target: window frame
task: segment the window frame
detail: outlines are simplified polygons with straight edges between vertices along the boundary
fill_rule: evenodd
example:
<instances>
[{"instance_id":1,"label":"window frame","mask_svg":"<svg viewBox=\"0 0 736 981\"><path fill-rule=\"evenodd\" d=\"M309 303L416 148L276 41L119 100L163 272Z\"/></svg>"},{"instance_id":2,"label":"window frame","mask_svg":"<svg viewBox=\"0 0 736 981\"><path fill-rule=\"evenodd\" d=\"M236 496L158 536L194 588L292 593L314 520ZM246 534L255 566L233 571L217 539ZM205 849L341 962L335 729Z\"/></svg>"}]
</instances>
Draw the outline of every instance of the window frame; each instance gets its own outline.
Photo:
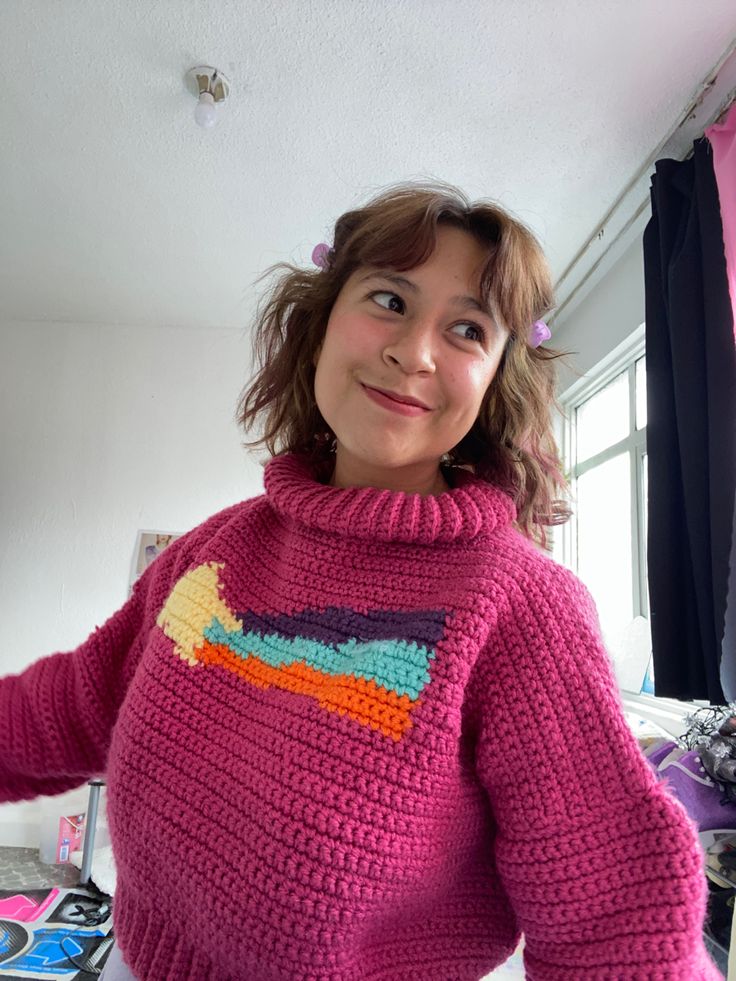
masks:
<instances>
[{"instance_id":1,"label":"window frame","mask_svg":"<svg viewBox=\"0 0 736 981\"><path fill-rule=\"evenodd\" d=\"M630 454L630 497L632 540L632 607L635 615L648 618L649 612L646 573L646 543L644 539L643 458L646 453L646 427L636 430L636 362L645 355L645 326L643 322L630 336L558 398L563 412L561 450L565 469L574 490L577 477L625 452ZM627 436L579 464L574 463L576 456L576 409L625 371L628 375L629 393L629 431ZM563 527L562 542L562 562L577 574L577 518L575 514Z\"/></svg>"},{"instance_id":2,"label":"window frame","mask_svg":"<svg viewBox=\"0 0 736 981\"><path fill-rule=\"evenodd\" d=\"M634 615L649 618L648 588L646 560L645 521L643 493L643 458L646 453L646 428L636 430L636 362L645 355L645 324L641 323L635 331L577 381L564 390L557 398L561 409L561 454L573 489L578 475L626 450L632 455L634 464L631 468L631 512L633 573L632 582ZM574 462L576 451L575 411L578 407L624 371L629 371L629 435L578 466ZM623 707L659 726L674 738L682 734L686 727L686 715L710 704L702 700L685 701L620 690ZM574 551L577 537L577 519L575 514L561 528L561 562L575 573L576 567Z\"/></svg>"}]
</instances>

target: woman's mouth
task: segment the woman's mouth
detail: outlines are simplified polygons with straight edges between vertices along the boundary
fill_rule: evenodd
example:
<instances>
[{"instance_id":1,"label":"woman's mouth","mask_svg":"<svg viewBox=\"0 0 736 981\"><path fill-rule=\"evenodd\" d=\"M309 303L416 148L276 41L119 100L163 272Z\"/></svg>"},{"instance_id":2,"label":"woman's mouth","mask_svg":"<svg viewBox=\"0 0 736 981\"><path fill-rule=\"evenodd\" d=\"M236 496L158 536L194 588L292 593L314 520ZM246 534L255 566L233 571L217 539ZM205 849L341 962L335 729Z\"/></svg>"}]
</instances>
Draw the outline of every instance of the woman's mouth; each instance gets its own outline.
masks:
<instances>
[{"instance_id":1,"label":"woman's mouth","mask_svg":"<svg viewBox=\"0 0 736 981\"><path fill-rule=\"evenodd\" d=\"M409 416L420 416L430 411L428 407L408 401L401 401L401 399L410 397L397 394L393 396L381 390L376 389L361 383L361 386L370 399L377 404L389 410L402 415Z\"/></svg>"}]
</instances>

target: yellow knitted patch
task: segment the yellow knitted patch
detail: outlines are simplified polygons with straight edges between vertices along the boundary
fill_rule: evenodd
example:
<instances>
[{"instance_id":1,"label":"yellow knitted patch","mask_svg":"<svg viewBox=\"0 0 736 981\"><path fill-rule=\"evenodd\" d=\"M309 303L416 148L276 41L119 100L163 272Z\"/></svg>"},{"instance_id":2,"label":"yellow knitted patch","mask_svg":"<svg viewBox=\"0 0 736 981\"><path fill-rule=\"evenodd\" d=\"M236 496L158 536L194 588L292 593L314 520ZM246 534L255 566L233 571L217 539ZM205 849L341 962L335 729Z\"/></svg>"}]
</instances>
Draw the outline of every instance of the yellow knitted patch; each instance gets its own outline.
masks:
<instances>
[{"instance_id":1,"label":"yellow knitted patch","mask_svg":"<svg viewBox=\"0 0 736 981\"><path fill-rule=\"evenodd\" d=\"M227 631L240 631L241 625L221 599L218 572L225 566L212 562L197 567L179 579L155 622L174 643L176 652L183 660L192 665L201 663L195 654L195 649L201 646L205 629L209 627L215 617Z\"/></svg>"}]
</instances>

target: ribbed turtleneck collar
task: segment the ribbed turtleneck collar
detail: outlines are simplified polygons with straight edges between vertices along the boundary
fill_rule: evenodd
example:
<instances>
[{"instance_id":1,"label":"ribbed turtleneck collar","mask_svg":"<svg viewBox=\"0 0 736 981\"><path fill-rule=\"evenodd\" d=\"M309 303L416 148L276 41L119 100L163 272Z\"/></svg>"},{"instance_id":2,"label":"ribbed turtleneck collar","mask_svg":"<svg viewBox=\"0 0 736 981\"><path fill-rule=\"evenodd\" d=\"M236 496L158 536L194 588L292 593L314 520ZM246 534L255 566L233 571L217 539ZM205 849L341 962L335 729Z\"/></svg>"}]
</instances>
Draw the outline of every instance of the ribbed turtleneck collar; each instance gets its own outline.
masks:
<instances>
[{"instance_id":1,"label":"ribbed turtleneck collar","mask_svg":"<svg viewBox=\"0 0 736 981\"><path fill-rule=\"evenodd\" d=\"M273 458L266 466L264 478L267 499L278 513L303 525L354 538L406 543L429 544L434 542L467 541L509 524L516 519L516 509L511 498L503 491L465 470L457 468L451 471L454 488L438 496L427 496L374 488L336 488L320 482L313 466L305 458L295 454L286 454Z\"/></svg>"}]
</instances>

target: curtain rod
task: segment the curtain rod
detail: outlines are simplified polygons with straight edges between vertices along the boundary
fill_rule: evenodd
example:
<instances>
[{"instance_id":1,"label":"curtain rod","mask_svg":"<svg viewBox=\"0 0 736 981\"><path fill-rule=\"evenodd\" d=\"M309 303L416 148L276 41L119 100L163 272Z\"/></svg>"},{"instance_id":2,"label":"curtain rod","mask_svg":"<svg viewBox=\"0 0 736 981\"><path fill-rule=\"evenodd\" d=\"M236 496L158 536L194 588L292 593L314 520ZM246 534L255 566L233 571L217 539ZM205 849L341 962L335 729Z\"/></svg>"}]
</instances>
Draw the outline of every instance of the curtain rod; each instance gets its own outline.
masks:
<instances>
[{"instance_id":1,"label":"curtain rod","mask_svg":"<svg viewBox=\"0 0 736 981\"><path fill-rule=\"evenodd\" d=\"M688 126L697 116L710 95L719 87L719 76L723 73L727 78L720 79L721 85L729 85L728 94L720 100L718 108L710 111L698 129L702 137L704 130L714 123L720 122L736 100L736 85L729 83L731 74L736 79L736 39L734 39L700 86L675 125L648 156L644 162L617 197L614 202L556 281L555 286L556 294L573 270L595 243L603 241L609 223L627 197L637 191L637 185L646 180L647 184L641 200L631 205L633 212L625 223L609 241L601 253L548 319L551 324L577 295L613 247L641 215L649 202L648 179L654 164L671 143L670 154L681 160L688 159L693 153L693 139L690 133L686 149L678 151L675 146Z\"/></svg>"}]
</instances>

